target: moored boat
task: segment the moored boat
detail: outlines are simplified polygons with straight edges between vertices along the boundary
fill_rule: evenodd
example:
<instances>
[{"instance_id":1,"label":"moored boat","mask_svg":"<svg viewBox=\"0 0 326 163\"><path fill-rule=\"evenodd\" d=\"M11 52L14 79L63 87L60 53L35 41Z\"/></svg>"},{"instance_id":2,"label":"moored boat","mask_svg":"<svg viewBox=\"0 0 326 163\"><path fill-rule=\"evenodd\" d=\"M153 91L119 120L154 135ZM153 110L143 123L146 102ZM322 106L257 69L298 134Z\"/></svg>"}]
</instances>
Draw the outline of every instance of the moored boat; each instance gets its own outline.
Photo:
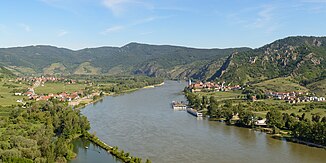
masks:
<instances>
[{"instance_id":1,"label":"moored boat","mask_svg":"<svg viewBox=\"0 0 326 163\"><path fill-rule=\"evenodd\" d=\"M202 117L203 115L203 114L199 112L195 109L191 108L187 108L187 112L197 117Z\"/></svg>"},{"instance_id":2,"label":"moored boat","mask_svg":"<svg viewBox=\"0 0 326 163\"><path fill-rule=\"evenodd\" d=\"M172 101L172 108L175 110L186 110L187 108L187 107L186 103L182 101L180 102L176 101Z\"/></svg>"}]
</instances>

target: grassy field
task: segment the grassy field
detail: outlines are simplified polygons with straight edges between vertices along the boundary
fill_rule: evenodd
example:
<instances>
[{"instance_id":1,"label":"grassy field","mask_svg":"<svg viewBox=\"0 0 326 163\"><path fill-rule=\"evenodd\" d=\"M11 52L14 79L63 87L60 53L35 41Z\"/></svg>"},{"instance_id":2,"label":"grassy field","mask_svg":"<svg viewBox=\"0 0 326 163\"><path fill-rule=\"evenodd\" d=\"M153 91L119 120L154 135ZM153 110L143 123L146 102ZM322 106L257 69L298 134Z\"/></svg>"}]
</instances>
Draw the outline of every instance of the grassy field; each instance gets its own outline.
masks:
<instances>
[{"instance_id":1,"label":"grassy field","mask_svg":"<svg viewBox=\"0 0 326 163\"><path fill-rule=\"evenodd\" d=\"M23 84L18 84L11 82L8 80L4 80L3 78L1 82L0 80L0 106L2 106L15 105L19 103L15 102L19 99L23 99L25 97L23 96L15 96L13 92L14 92L14 89L27 89L28 87L27 85Z\"/></svg>"},{"instance_id":2,"label":"grassy field","mask_svg":"<svg viewBox=\"0 0 326 163\"><path fill-rule=\"evenodd\" d=\"M293 109L285 110L279 110L283 113L289 113L287 114L295 113L295 114L300 116L304 113L306 114L305 117L309 119L311 119L312 115L317 113L322 117L326 116L326 109L316 108L310 111L305 111L303 108L312 103L300 103L299 105L297 104L293 105L292 103ZM285 103L285 101L281 100L275 100L270 99L266 100L261 100L263 101L267 104L265 105L272 105ZM258 116L265 117L268 112L269 111L254 111L253 113L257 115ZM326 106L326 103L325 104Z\"/></svg>"},{"instance_id":3,"label":"grassy field","mask_svg":"<svg viewBox=\"0 0 326 163\"><path fill-rule=\"evenodd\" d=\"M35 89L35 93L38 94L43 94L56 93L67 92L69 93L81 90L85 88L87 86L84 84L74 84L56 83L45 83L44 86L40 86L36 88Z\"/></svg>"},{"instance_id":4,"label":"grassy field","mask_svg":"<svg viewBox=\"0 0 326 163\"><path fill-rule=\"evenodd\" d=\"M317 94L315 95L322 96L326 96L326 79L319 81L308 85L307 87L313 92Z\"/></svg>"},{"instance_id":5,"label":"grassy field","mask_svg":"<svg viewBox=\"0 0 326 163\"><path fill-rule=\"evenodd\" d=\"M75 74L91 74L93 75L98 74L100 73L100 69L92 66L91 63L87 62L85 62L79 65L79 66L74 73Z\"/></svg>"},{"instance_id":6,"label":"grassy field","mask_svg":"<svg viewBox=\"0 0 326 163\"><path fill-rule=\"evenodd\" d=\"M294 109L283 111L281 112L288 113L288 114L295 113L295 114L300 116L304 113L305 113L305 117L311 120L313 114L318 114L322 117L326 116L326 109L323 109L317 108L310 111L306 111L301 109L304 107L302 106L303 107L298 107L295 109ZM300 113L300 109L303 110Z\"/></svg>"},{"instance_id":7,"label":"grassy field","mask_svg":"<svg viewBox=\"0 0 326 163\"><path fill-rule=\"evenodd\" d=\"M12 109L13 108L8 108L4 106L0 107L0 117L5 116L9 116L10 112Z\"/></svg>"},{"instance_id":8,"label":"grassy field","mask_svg":"<svg viewBox=\"0 0 326 163\"><path fill-rule=\"evenodd\" d=\"M52 64L48 67L43 69L44 74L50 74L50 75L61 72L61 73L65 71L65 69L66 69L64 65L60 63L54 63Z\"/></svg>"},{"instance_id":9,"label":"grassy field","mask_svg":"<svg viewBox=\"0 0 326 163\"><path fill-rule=\"evenodd\" d=\"M278 92L286 92L299 91L306 92L310 91L306 88L302 86L295 82L295 80L290 77L284 77L282 78L277 78L269 80L264 81L256 84L254 84L254 86L263 90L273 91Z\"/></svg>"},{"instance_id":10,"label":"grassy field","mask_svg":"<svg viewBox=\"0 0 326 163\"><path fill-rule=\"evenodd\" d=\"M300 116L304 113L305 113L305 117L311 120L312 116L312 115L317 113L318 114L322 117L326 116L326 110L324 109L320 109L318 108L308 112L304 111L299 112L300 109L298 108L294 109L293 109L282 111L280 112L285 113L291 114L292 113L293 113ZM260 111L256 112L252 112L258 116L263 117L265 117L268 112L269 111Z\"/></svg>"},{"instance_id":11,"label":"grassy field","mask_svg":"<svg viewBox=\"0 0 326 163\"><path fill-rule=\"evenodd\" d=\"M195 94L198 94L200 96L207 96L208 98L212 96L213 96L219 101L229 99L238 99L239 96L244 96L244 95L240 93L242 92L235 91L231 91L227 92L200 92Z\"/></svg>"}]
</instances>

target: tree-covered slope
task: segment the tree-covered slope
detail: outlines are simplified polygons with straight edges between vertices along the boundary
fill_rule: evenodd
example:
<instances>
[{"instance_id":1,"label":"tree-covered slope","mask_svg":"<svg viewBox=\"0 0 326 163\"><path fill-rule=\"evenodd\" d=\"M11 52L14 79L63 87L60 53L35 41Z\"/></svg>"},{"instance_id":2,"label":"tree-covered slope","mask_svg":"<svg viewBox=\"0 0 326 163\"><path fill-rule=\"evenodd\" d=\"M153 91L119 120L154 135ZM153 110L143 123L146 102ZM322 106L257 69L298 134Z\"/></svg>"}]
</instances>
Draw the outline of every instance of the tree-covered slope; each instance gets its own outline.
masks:
<instances>
[{"instance_id":1,"label":"tree-covered slope","mask_svg":"<svg viewBox=\"0 0 326 163\"><path fill-rule=\"evenodd\" d=\"M15 76L11 71L6 68L2 66L0 66L0 78L13 77Z\"/></svg>"},{"instance_id":2,"label":"tree-covered slope","mask_svg":"<svg viewBox=\"0 0 326 163\"><path fill-rule=\"evenodd\" d=\"M250 49L247 48L213 49L199 49L175 46L163 45L151 45L135 43L131 43L121 47L110 47L88 48L76 51L50 46L34 46L11 48L4 48L0 49L0 64L11 68L15 73L22 74L90 74L94 75L103 74L144 74L150 76L157 76L170 78L199 77L203 77L199 75L203 68L213 60L223 62L227 56L236 51L245 51Z\"/></svg>"},{"instance_id":3,"label":"tree-covered slope","mask_svg":"<svg viewBox=\"0 0 326 163\"><path fill-rule=\"evenodd\" d=\"M300 36L281 39L257 49L243 48L215 49L200 49L166 45L152 45L135 43L131 43L121 47L110 47L88 48L75 51L67 49L50 46L34 46L10 48L4 48L0 49L0 66L4 66L16 74L82 74L95 75L104 74L108 75L119 74L142 74L150 76L155 76L178 79L191 78L203 80L213 80L218 79L240 84L247 83L255 83L274 78L290 76L296 80L303 86L325 79L326 75L325 69L326 65L326 37L303 37Z\"/></svg>"},{"instance_id":4,"label":"tree-covered slope","mask_svg":"<svg viewBox=\"0 0 326 163\"><path fill-rule=\"evenodd\" d=\"M223 67L218 70L216 78L223 80L231 81L235 83L256 83L260 81L281 77L291 76L303 85L325 79L326 75L326 37L303 37L290 37L273 42L260 48L234 54L233 56L228 58Z\"/></svg>"}]
</instances>

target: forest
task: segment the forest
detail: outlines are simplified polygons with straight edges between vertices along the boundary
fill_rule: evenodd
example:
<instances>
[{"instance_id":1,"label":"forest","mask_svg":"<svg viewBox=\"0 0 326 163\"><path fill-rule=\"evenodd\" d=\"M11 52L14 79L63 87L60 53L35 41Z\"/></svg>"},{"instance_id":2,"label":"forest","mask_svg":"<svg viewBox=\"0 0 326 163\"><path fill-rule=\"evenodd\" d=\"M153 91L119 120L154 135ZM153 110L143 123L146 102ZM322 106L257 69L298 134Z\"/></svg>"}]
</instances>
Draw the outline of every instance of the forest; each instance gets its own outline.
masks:
<instances>
[{"instance_id":1,"label":"forest","mask_svg":"<svg viewBox=\"0 0 326 163\"><path fill-rule=\"evenodd\" d=\"M4 162L65 162L75 157L77 155L72 151L73 147L71 143L70 143L73 138L77 137L86 132L90 129L90 125L86 117L82 116L78 110L74 110L66 105L66 104L53 99L49 101L31 102L27 108L12 108L9 116L4 116L0 117L0 159Z\"/></svg>"}]
</instances>

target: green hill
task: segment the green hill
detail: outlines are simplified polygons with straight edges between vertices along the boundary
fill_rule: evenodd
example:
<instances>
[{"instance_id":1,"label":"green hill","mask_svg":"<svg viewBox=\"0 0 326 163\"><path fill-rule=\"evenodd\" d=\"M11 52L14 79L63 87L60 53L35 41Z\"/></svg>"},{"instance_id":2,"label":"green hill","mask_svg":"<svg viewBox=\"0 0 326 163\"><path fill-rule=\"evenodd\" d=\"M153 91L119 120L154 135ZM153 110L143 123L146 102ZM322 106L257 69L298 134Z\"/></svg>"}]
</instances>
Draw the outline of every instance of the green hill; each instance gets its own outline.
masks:
<instances>
[{"instance_id":1,"label":"green hill","mask_svg":"<svg viewBox=\"0 0 326 163\"><path fill-rule=\"evenodd\" d=\"M157 76L169 78L201 77L199 74L205 66L213 60L223 62L227 56L236 51L242 51L251 50L247 48L213 49L199 49L175 46L163 45L151 45L135 43L131 43L121 47L110 47L88 48L75 51L67 49L50 46L34 46L10 48L0 48L0 64L11 68L17 74L22 74L26 75L31 74L67 74L91 74L93 75L106 74L110 75L115 74L142 74L150 76Z\"/></svg>"},{"instance_id":2,"label":"green hill","mask_svg":"<svg viewBox=\"0 0 326 163\"><path fill-rule=\"evenodd\" d=\"M266 80L256 84L254 84L255 87L262 90L266 91L285 92L290 92L295 91L306 92L310 91L305 87L300 85L299 84L297 81L290 77L281 77L279 78L272 79L270 80Z\"/></svg>"},{"instance_id":3,"label":"green hill","mask_svg":"<svg viewBox=\"0 0 326 163\"><path fill-rule=\"evenodd\" d=\"M308 88L317 95L320 96L326 96L326 79L324 79L310 84L306 86L308 87L306 88Z\"/></svg>"},{"instance_id":4,"label":"green hill","mask_svg":"<svg viewBox=\"0 0 326 163\"><path fill-rule=\"evenodd\" d=\"M14 73L8 69L2 66L0 66L0 78L2 78L15 77Z\"/></svg>"},{"instance_id":5,"label":"green hill","mask_svg":"<svg viewBox=\"0 0 326 163\"><path fill-rule=\"evenodd\" d=\"M242 84L246 83L253 84L268 80L277 78L290 77L302 86L311 86L316 87L311 84L324 80L326 76L326 37L308 37L298 36L281 39L256 49L244 48L212 49L200 49L176 46L164 45L152 45L135 43L131 43L121 47L110 47L88 48L75 51L67 49L41 45L24 47L8 48L0 48L0 64L10 70L12 73L20 75L41 74L63 74L67 75L76 74L98 75L102 74L109 75L119 74L123 75L134 74L139 74L175 79L180 79L191 78L203 80L224 80L229 82Z\"/></svg>"},{"instance_id":6,"label":"green hill","mask_svg":"<svg viewBox=\"0 0 326 163\"><path fill-rule=\"evenodd\" d=\"M250 50L243 52L235 53L227 59L223 66L216 72L213 79L217 79L231 81L234 83L257 83L261 81L267 80L280 77L286 77L290 76L302 85L305 86L308 84L325 79L326 75L326 37L289 37L274 42L257 49Z\"/></svg>"}]
</instances>

